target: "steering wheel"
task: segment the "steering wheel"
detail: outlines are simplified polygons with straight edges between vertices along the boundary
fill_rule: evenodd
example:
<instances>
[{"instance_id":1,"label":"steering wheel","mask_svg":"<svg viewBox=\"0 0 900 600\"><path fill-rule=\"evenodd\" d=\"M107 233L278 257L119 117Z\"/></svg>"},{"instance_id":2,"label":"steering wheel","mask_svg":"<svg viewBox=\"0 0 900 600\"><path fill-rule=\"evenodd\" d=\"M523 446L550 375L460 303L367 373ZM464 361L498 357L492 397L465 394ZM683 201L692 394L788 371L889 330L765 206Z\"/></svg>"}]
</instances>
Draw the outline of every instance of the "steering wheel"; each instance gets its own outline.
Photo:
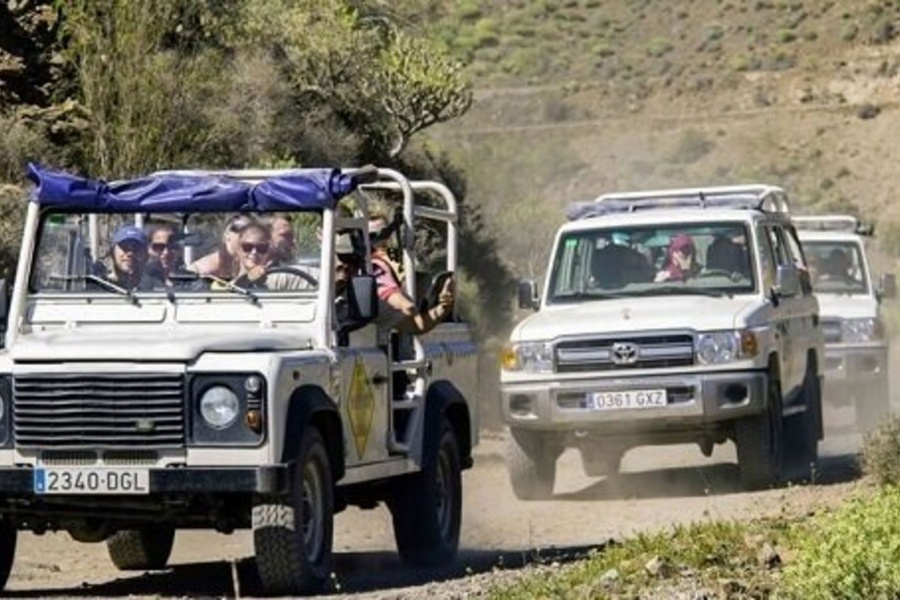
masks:
<instances>
[{"instance_id":1,"label":"steering wheel","mask_svg":"<svg viewBox=\"0 0 900 600\"><path fill-rule=\"evenodd\" d=\"M282 273L296 276L304 280L312 287L317 287L319 283L317 279L302 269L298 267L287 265L279 265L270 268L266 271L266 275Z\"/></svg>"}]
</instances>

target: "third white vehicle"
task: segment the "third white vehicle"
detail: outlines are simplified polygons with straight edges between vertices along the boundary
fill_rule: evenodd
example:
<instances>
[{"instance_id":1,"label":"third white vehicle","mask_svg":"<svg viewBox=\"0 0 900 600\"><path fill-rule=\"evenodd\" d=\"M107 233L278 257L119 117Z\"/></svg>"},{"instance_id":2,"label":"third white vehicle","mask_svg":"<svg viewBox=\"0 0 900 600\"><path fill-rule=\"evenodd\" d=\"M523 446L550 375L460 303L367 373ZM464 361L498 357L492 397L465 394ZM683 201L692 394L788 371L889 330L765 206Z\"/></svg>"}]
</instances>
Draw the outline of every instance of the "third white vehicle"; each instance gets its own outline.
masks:
<instances>
[{"instance_id":1,"label":"third white vehicle","mask_svg":"<svg viewBox=\"0 0 900 600\"><path fill-rule=\"evenodd\" d=\"M819 300L825 344L825 401L838 406L853 403L858 429L865 431L880 423L890 412L890 395L888 369L888 347L881 312L881 299L896 296L896 282L893 274L883 274L878 284L874 283L865 248L865 238L871 236L873 228L862 224L853 216L846 215L796 216L794 221L809 264L812 283Z\"/></svg>"}]
</instances>

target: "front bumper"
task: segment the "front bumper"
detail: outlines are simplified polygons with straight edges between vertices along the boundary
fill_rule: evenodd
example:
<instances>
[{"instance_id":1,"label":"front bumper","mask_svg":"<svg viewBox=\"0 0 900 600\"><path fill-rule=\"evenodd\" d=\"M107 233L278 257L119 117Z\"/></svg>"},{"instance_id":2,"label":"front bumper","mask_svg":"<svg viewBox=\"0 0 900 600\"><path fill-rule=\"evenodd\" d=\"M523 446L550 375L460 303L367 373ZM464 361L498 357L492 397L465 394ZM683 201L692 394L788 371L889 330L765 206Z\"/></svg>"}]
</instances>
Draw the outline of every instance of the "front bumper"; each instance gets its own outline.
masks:
<instances>
[{"instance_id":1,"label":"front bumper","mask_svg":"<svg viewBox=\"0 0 900 600\"><path fill-rule=\"evenodd\" d=\"M834 344L826 346L824 370L826 396L833 398L840 398L849 397L858 392L866 385L879 383L885 381L888 376L888 347L883 344L868 344L862 345Z\"/></svg>"},{"instance_id":2,"label":"front bumper","mask_svg":"<svg viewBox=\"0 0 900 600\"><path fill-rule=\"evenodd\" d=\"M767 375L764 371L735 371L729 372L678 374L605 378L585 378L574 380L546 380L530 382L504 383L501 388L503 417L508 425L517 427L561 431L586 430L615 433L627 431L701 430L720 422L762 413L766 406ZM665 388L669 402L663 407L616 410L597 410L584 406L587 395L594 392L614 392ZM523 410L523 406L530 406L530 411Z\"/></svg>"},{"instance_id":3,"label":"front bumper","mask_svg":"<svg viewBox=\"0 0 900 600\"><path fill-rule=\"evenodd\" d=\"M193 467L154 469L149 469L149 494L185 494L202 493L207 494L226 493L230 494L237 493L278 494L288 492L290 484L290 470L287 465L271 465L262 467L232 468L197 468ZM34 494L34 469L26 467L0 468L0 494Z\"/></svg>"}]
</instances>

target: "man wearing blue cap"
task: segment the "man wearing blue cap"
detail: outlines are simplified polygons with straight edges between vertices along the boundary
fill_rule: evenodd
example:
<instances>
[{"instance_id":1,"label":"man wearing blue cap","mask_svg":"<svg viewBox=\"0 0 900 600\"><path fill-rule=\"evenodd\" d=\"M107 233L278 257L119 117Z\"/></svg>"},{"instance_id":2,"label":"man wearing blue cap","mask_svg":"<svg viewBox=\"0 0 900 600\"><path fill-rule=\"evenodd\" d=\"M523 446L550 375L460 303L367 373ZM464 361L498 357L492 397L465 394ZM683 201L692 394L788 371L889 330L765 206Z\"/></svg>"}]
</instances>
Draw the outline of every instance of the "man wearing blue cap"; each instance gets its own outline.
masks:
<instances>
[{"instance_id":1,"label":"man wearing blue cap","mask_svg":"<svg viewBox=\"0 0 900 600\"><path fill-rule=\"evenodd\" d=\"M111 251L113 262L112 268L107 277L108 280L126 289L148 290L154 288L153 284L144 277L144 270L147 260L148 237L140 227L132 225L125 225L116 230L112 239L113 245Z\"/></svg>"}]
</instances>

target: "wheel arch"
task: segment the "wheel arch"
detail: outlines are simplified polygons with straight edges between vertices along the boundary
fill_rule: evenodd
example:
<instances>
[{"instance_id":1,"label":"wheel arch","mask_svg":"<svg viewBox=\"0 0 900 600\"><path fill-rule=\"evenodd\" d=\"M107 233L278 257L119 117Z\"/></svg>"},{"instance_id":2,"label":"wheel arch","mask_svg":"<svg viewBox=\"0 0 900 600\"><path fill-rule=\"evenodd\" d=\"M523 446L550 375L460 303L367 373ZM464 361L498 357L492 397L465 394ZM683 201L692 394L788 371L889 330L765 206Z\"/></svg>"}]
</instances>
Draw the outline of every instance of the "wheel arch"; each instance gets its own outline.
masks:
<instances>
[{"instance_id":1,"label":"wheel arch","mask_svg":"<svg viewBox=\"0 0 900 600\"><path fill-rule=\"evenodd\" d=\"M282 462L291 462L299 452L304 429L308 423L316 428L321 435L328 453L334 481L340 480L345 473L343 432L340 415L337 406L323 389L316 385L304 385L295 389L290 398L285 426Z\"/></svg>"},{"instance_id":2,"label":"wheel arch","mask_svg":"<svg viewBox=\"0 0 900 600\"><path fill-rule=\"evenodd\" d=\"M469 411L469 407L463 395L453 383L446 380L432 382L426 394L425 435L423 442L424 457L430 457L435 455L440 433L441 419L445 414L454 430L459 444L461 464L463 469L468 469L473 465L472 452L472 419Z\"/></svg>"}]
</instances>

